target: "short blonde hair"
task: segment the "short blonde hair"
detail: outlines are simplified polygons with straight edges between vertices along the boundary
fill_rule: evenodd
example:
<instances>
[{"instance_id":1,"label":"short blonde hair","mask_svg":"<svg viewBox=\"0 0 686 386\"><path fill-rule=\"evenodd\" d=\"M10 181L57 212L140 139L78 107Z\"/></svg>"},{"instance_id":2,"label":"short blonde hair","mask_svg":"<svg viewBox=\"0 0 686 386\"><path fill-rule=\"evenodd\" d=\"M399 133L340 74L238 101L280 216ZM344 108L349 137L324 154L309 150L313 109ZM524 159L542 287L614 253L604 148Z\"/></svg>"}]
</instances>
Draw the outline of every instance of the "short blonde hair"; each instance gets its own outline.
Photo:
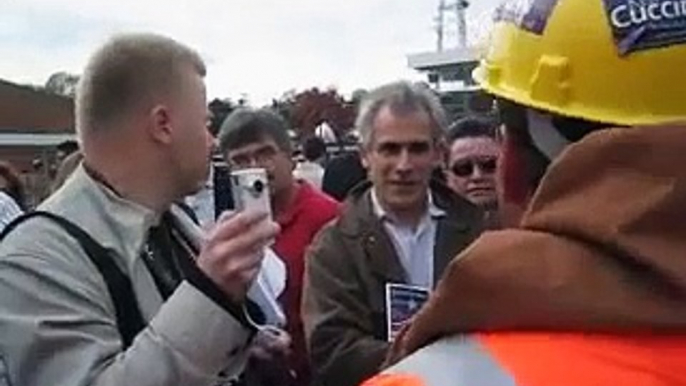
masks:
<instances>
[{"instance_id":1,"label":"short blonde hair","mask_svg":"<svg viewBox=\"0 0 686 386\"><path fill-rule=\"evenodd\" d=\"M203 60L195 51L171 39L160 35L139 33L118 35L109 40L92 56L80 80L76 98L76 126L80 133L97 131L111 126L127 114L143 106L157 96L172 93L180 88L182 70L189 66L201 76L205 76L206 70Z\"/></svg>"}]
</instances>

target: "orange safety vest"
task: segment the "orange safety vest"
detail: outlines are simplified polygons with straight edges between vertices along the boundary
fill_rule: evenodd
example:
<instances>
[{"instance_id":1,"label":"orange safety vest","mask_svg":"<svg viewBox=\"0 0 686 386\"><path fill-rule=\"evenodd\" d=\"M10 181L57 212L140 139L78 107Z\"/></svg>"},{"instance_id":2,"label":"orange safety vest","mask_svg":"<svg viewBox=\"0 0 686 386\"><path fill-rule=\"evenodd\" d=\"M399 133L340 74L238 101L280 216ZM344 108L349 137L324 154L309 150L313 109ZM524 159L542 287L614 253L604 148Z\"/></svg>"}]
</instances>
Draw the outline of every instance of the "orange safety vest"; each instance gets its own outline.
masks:
<instances>
[{"instance_id":1,"label":"orange safety vest","mask_svg":"<svg viewBox=\"0 0 686 386\"><path fill-rule=\"evenodd\" d=\"M440 350L431 346L422 350L381 374L365 382L363 386L474 386L478 385L499 386L686 386L686 335L617 335L566 333L513 333L470 334L461 338L439 343L444 345ZM451 356L446 356L446 350L455 350Z\"/></svg>"}]
</instances>

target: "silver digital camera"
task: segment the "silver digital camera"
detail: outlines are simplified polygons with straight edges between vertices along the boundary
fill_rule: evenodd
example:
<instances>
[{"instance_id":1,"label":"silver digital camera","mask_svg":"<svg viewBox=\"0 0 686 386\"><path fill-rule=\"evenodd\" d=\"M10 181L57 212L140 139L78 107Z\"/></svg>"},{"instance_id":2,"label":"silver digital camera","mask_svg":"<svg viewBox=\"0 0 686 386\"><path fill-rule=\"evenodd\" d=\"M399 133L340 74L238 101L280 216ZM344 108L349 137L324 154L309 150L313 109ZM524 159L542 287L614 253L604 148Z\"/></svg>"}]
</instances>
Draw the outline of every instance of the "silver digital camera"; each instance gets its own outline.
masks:
<instances>
[{"instance_id":1,"label":"silver digital camera","mask_svg":"<svg viewBox=\"0 0 686 386\"><path fill-rule=\"evenodd\" d=\"M267 174L265 169L261 168L252 168L232 171L230 177L235 209L239 211L247 209L252 209L272 215L270 202L270 198Z\"/></svg>"}]
</instances>

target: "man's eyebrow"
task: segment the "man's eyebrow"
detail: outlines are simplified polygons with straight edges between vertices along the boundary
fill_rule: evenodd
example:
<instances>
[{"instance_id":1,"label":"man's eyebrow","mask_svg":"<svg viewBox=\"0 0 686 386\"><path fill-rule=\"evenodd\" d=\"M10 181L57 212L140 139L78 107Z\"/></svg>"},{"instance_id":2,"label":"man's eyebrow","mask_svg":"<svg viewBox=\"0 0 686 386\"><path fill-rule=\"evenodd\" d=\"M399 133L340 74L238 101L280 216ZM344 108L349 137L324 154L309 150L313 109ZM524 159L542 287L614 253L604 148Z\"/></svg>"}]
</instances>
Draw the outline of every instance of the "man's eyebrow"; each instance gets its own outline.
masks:
<instances>
[{"instance_id":1,"label":"man's eyebrow","mask_svg":"<svg viewBox=\"0 0 686 386\"><path fill-rule=\"evenodd\" d=\"M431 140L421 140L403 141L399 141L387 140L389 141L384 141L378 142L379 147L380 146L399 146L401 147L408 146L425 145L430 144Z\"/></svg>"},{"instance_id":2,"label":"man's eyebrow","mask_svg":"<svg viewBox=\"0 0 686 386\"><path fill-rule=\"evenodd\" d=\"M275 146L274 146L270 144L264 144L251 150L234 150L238 153L235 153L234 152L235 156L240 156L251 155L258 152L266 150L270 150L275 149Z\"/></svg>"}]
</instances>

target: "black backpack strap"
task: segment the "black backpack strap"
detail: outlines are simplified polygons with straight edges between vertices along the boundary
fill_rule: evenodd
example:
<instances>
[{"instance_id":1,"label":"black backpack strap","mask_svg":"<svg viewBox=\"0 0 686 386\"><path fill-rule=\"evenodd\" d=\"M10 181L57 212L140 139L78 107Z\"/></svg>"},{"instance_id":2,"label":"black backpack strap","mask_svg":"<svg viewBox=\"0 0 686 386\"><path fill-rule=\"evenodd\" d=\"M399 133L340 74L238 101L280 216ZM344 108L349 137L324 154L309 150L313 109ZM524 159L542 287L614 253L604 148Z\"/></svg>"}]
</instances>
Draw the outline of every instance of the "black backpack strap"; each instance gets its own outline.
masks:
<instances>
[{"instance_id":1,"label":"black backpack strap","mask_svg":"<svg viewBox=\"0 0 686 386\"><path fill-rule=\"evenodd\" d=\"M196 225L200 225L200 223L196 213L194 211L189 205L182 201L180 201L175 203L176 206Z\"/></svg>"},{"instance_id":2,"label":"black backpack strap","mask_svg":"<svg viewBox=\"0 0 686 386\"><path fill-rule=\"evenodd\" d=\"M123 342L124 349L129 347L138 333L144 329L145 323L137 304L132 284L129 278L113 260L111 252L96 241L91 236L78 226L62 217L49 212L41 211L34 211L23 215L12 221L0 234L0 242L12 231L22 223L34 217L41 217L49 219L57 224L78 241L81 246L100 273L104 280L115 308L117 326Z\"/></svg>"}]
</instances>

